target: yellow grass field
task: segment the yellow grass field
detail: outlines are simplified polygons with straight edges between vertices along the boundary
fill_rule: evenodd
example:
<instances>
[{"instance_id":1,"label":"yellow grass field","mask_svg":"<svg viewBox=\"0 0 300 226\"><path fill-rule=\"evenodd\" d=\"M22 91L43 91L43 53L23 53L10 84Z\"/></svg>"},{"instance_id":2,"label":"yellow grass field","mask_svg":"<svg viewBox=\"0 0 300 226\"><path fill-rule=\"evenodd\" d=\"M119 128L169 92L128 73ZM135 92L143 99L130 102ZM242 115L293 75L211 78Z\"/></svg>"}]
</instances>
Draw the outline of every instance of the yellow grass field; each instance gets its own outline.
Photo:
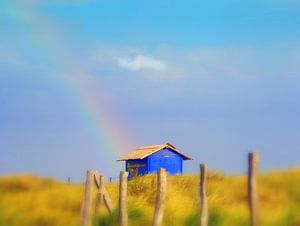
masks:
<instances>
[{"instance_id":1,"label":"yellow grass field","mask_svg":"<svg viewBox=\"0 0 300 226\"><path fill-rule=\"evenodd\" d=\"M50 179L45 179L30 175L0 176L0 226L78 226L80 219L81 202L83 194L83 184L66 184ZM260 196L260 206L262 221L262 226L300 226L300 167L288 170L271 172L260 175L258 185ZM209 226L249 226L247 203L247 185L245 176L226 176L220 173L209 172L207 188L209 209ZM198 175L179 175L168 178L168 193L164 221L164 226L192 226L198 224ZM154 207L156 190L156 175L143 176L130 181L128 187L128 202L129 226L150 226ZM105 185L116 207L112 215L108 214L106 210L102 208L99 215L94 217L94 225L118 225L117 217L118 213L117 207L118 189L118 183L114 183Z\"/></svg>"}]
</instances>

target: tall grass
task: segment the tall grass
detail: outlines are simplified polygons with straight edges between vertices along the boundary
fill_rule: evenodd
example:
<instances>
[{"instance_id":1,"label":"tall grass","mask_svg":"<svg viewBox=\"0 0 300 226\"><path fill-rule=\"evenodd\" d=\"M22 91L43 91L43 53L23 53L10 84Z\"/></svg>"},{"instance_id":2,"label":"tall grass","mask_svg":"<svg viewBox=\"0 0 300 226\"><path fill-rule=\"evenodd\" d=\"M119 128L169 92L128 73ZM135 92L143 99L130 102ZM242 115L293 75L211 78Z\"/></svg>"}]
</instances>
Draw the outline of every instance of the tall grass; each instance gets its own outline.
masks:
<instances>
[{"instance_id":1,"label":"tall grass","mask_svg":"<svg viewBox=\"0 0 300 226\"><path fill-rule=\"evenodd\" d=\"M0 178L0 226L75 226L79 225L80 218L81 202L83 194L83 184L63 184L51 179L44 179L29 175L20 175ZM300 168L273 172L261 175L258 180L261 212L263 226L300 226ZM211 172L208 176L207 188L209 209L209 226L249 226L247 203L247 182L245 176L226 176L220 173ZM198 225L199 210L198 206L198 175L179 175L168 178L168 192L164 220L164 226L189 226ZM136 178L128 182L128 210L130 226L144 226L151 225L156 193L156 175L149 175ZM99 215L94 215L93 220L95 225L108 226L118 225L118 211L117 207L118 193L118 183L114 183L105 185L116 207L111 215L102 207Z\"/></svg>"}]
</instances>

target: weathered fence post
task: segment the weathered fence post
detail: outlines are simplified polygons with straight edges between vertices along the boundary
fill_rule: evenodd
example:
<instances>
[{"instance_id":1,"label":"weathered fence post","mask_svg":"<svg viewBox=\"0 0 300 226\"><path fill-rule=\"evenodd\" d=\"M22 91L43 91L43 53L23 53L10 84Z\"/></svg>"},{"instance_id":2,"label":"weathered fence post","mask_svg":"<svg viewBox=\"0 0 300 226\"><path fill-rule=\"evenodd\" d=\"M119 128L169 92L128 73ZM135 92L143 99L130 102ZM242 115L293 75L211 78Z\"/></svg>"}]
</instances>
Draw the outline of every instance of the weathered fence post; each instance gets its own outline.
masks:
<instances>
[{"instance_id":1,"label":"weathered fence post","mask_svg":"<svg viewBox=\"0 0 300 226\"><path fill-rule=\"evenodd\" d=\"M95 172L96 171L90 170L87 172L85 187L85 190L83 202L82 208L81 225L82 226L91 226L91 214L92 196L93 179Z\"/></svg>"},{"instance_id":2,"label":"weathered fence post","mask_svg":"<svg viewBox=\"0 0 300 226\"><path fill-rule=\"evenodd\" d=\"M200 226L207 226L208 224L208 207L206 193L206 188L207 170L207 164L200 164Z\"/></svg>"},{"instance_id":3,"label":"weathered fence post","mask_svg":"<svg viewBox=\"0 0 300 226\"><path fill-rule=\"evenodd\" d=\"M250 225L252 226L256 226L260 225L259 212L259 204L257 188L257 184L256 179L257 175L258 167L259 156L257 152L252 152L254 153L249 153L248 158L248 165L249 163L248 170L248 196L250 215Z\"/></svg>"},{"instance_id":4,"label":"weathered fence post","mask_svg":"<svg viewBox=\"0 0 300 226\"><path fill-rule=\"evenodd\" d=\"M122 226L127 226L128 224L127 204L127 184L128 172L122 171L120 172L119 191L119 225Z\"/></svg>"},{"instance_id":5,"label":"weathered fence post","mask_svg":"<svg viewBox=\"0 0 300 226\"><path fill-rule=\"evenodd\" d=\"M113 206L113 205L108 193L104 188L104 194L103 199L104 197L104 203L106 207L110 214L111 212L112 214Z\"/></svg>"},{"instance_id":6,"label":"weathered fence post","mask_svg":"<svg viewBox=\"0 0 300 226\"><path fill-rule=\"evenodd\" d=\"M165 202L167 191L167 179L166 170L162 168L161 167L158 171L157 180L157 192L156 203L153 220L152 226L160 226L162 223L164 210Z\"/></svg>"},{"instance_id":7,"label":"weathered fence post","mask_svg":"<svg viewBox=\"0 0 300 226\"><path fill-rule=\"evenodd\" d=\"M104 176L101 176L100 174L99 179L98 191L97 196L96 209L96 213L98 213L102 204L103 204L104 194Z\"/></svg>"},{"instance_id":8,"label":"weathered fence post","mask_svg":"<svg viewBox=\"0 0 300 226\"><path fill-rule=\"evenodd\" d=\"M105 180L103 176L100 176L95 174L94 179L96 185L98 189L98 191L96 209L97 211L97 206L98 204L100 209L100 204L101 206L104 201L104 203L107 209L111 214L112 212L113 207L112 202L107 191L104 186Z\"/></svg>"}]
</instances>

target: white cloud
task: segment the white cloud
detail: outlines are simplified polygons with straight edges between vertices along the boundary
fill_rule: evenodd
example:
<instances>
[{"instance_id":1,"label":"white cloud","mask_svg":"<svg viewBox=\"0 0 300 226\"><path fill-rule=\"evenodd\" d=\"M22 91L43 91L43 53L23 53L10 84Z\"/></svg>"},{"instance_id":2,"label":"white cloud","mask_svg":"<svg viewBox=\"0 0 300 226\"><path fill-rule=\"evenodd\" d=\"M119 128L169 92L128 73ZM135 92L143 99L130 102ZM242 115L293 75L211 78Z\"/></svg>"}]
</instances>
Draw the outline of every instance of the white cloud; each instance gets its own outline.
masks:
<instances>
[{"instance_id":1,"label":"white cloud","mask_svg":"<svg viewBox=\"0 0 300 226\"><path fill-rule=\"evenodd\" d=\"M275 76L282 77L283 75L298 76L300 71L298 41L291 44L287 44L277 45L276 48L264 48L260 49L249 46L241 46L226 48L215 48L211 47L203 48L184 49L169 47L159 47L148 50L127 47L111 46L96 46L88 53L91 57L90 66L96 74L113 74L123 78L137 79L139 81L145 80L156 83L163 82L169 82L181 84L196 84L205 88L205 84L213 83L234 82L246 81L271 76Z\"/></svg>"},{"instance_id":2,"label":"white cloud","mask_svg":"<svg viewBox=\"0 0 300 226\"><path fill-rule=\"evenodd\" d=\"M132 58L125 57L119 58L118 59L118 63L119 67L133 71L147 70L151 71L160 72L166 72L168 68L166 63L164 61L153 58L148 56L142 55L137 55Z\"/></svg>"}]
</instances>

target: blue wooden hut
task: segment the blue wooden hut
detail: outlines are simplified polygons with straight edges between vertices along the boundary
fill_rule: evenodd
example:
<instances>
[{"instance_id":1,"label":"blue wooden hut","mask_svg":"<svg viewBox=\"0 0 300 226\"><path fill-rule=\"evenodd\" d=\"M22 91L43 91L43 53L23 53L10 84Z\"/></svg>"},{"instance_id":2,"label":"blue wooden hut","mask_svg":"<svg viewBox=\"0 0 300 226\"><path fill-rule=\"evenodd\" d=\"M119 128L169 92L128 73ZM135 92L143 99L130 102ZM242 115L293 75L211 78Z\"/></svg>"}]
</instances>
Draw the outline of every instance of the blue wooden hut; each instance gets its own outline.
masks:
<instances>
[{"instance_id":1,"label":"blue wooden hut","mask_svg":"<svg viewBox=\"0 0 300 226\"><path fill-rule=\"evenodd\" d=\"M160 145L148 146L141 147L132 152L129 153L121 157L118 161L126 161L125 169L129 172L129 178L133 177L157 172L158 168L165 168L169 175L181 174L183 171L183 160L191 160L193 159L180 151L170 143Z\"/></svg>"}]
</instances>

